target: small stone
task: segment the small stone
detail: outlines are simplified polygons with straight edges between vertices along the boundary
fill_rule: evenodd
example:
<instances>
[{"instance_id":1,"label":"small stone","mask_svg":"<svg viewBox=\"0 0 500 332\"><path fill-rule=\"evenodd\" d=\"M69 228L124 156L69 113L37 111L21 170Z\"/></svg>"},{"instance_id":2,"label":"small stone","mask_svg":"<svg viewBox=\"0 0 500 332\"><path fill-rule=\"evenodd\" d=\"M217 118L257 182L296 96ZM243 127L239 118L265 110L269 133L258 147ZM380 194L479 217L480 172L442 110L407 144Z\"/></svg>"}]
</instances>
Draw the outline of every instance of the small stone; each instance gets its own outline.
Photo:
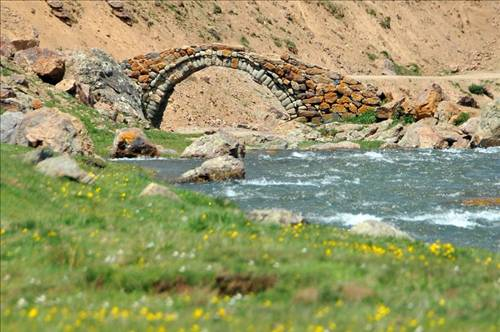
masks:
<instances>
[{"instance_id":1,"label":"small stone","mask_svg":"<svg viewBox=\"0 0 500 332\"><path fill-rule=\"evenodd\" d=\"M55 84L62 80L65 70L65 65L64 60L56 57L41 57L33 64L32 69L45 83Z\"/></svg>"},{"instance_id":2,"label":"small stone","mask_svg":"<svg viewBox=\"0 0 500 332\"><path fill-rule=\"evenodd\" d=\"M55 88L59 90L60 91L66 92L72 94L75 92L76 87L76 83L74 79L64 79L55 85Z\"/></svg>"},{"instance_id":3,"label":"small stone","mask_svg":"<svg viewBox=\"0 0 500 332\"><path fill-rule=\"evenodd\" d=\"M113 158L136 158L140 156L155 157L159 157L159 152L156 146L149 141L141 129L137 128L123 128L125 129L118 130L113 141L113 148L111 154Z\"/></svg>"},{"instance_id":4,"label":"small stone","mask_svg":"<svg viewBox=\"0 0 500 332\"><path fill-rule=\"evenodd\" d=\"M51 148L47 147L41 147L27 153L23 155L23 161L26 163L33 164L37 164L42 161L46 159L50 158L54 156L54 152Z\"/></svg>"},{"instance_id":5,"label":"small stone","mask_svg":"<svg viewBox=\"0 0 500 332\"><path fill-rule=\"evenodd\" d=\"M32 102L32 108L36 110L37 109L39 109L43 107L43 104L41 100L39 99L33 99Z\"/></svg>"},{"instance_id":6,"label":"small stone","mask_svg":"<svg viewBox=\"0 0 500 332\"><path fill-rule=\"evenodd\" d=\"M246 214L246 218L254 222L259 223L281 225L289 225L306 224L308 223L301 214L295 213L291 211L284 209L260 209L252 210Z\"/></svg>"},{"instance_id":7,"label":"small stone","mask_svg":"<svg viewBox=\"0 0 500 332\"><path fill-rule=\"evenodd\" d=\"M181 201L177 194L172 191L167 187L153 182L147 185L140 194L139 196L160 196L168 198L173 201L181 202L179 201Z\"/></svg>"},{"instance_id":8,"label":"small stone","mask_svg":"<svg viewBox=\"0 0 500 332\"><path fill-rule=\"evenodd\" d=\"M412 239L407 233L400 230L394 226L384 222L373 220L366 220L352 227L349 231L355 234L363 235L375 237L389 237L402 238L412 240Z\"/></svg>"},{"instance_id":9,"label":"small stone","mask_svg":"<svg viewBox=\"0 0 500 332\"><path fill-rule=\"evenodd\" d=\"M325 143L313 145L309 148L309 150L314 151L330 151L343 150L347 150L360 149L360 145L356 143L352 142L344 141L343 142L333 143Z\"/></svg>"},{"instance_id":10,"label":"small stone","mask_svg":"<svg viewBox=\"0 0 500 332\"><path fill-rule=\"evenodd\" d=\"M205 161L201 166L186 172L178 179L178 182L201 182L220 181L236 179L241 179L245 177L245 169L243 161L228 155L224 155Z\"/></svg>"}]
</instances>

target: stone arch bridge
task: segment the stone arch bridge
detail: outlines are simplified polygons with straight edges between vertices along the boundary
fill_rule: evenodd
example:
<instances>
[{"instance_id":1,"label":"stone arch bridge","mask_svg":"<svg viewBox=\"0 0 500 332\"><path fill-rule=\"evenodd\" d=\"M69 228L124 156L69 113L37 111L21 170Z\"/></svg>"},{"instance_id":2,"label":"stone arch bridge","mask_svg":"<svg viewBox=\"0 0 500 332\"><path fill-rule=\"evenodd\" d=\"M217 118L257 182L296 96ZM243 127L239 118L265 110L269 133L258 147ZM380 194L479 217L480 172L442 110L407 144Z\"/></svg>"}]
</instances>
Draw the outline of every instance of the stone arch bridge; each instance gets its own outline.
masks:
<instances>
[{"instance_id":1,"label":"stone arch bridge","mask_svg":"<svg viewBox=\"0 0 500 332\"><path fill-rule=\"evenodd\" d=\"M288 55L284 55L277 59L270 58L246 51L243 47L214 44L193 46L170 49L160 52L137 56L122 63L127 75L138 82L143 91L142 102L144 114L154 127L160 126L166 106L175 86L193 73L207 67L218 66L244 71L251 75L255 81L267 87L278 99L290 117L299 121L319 123L323 121L358 115L380 104L380 100L373 87L367 87L355 80L318 66L304 63Z\"/></svg>"}]
</instances>

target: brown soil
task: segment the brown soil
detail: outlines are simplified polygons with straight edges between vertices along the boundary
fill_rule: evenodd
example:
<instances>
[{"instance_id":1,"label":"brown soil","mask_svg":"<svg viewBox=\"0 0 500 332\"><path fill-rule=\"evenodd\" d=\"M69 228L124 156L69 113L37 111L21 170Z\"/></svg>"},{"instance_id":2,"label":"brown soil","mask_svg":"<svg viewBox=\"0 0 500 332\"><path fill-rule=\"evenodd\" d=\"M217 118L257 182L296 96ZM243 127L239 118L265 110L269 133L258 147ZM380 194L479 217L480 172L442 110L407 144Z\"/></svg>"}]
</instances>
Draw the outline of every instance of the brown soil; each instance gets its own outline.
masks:
<instances>
[{"instance_id":1,"label":"brown soil","mask_svg":"<svg viewBox=\"0 0 500 332\"><path fill-rule=\"evenodd\" d=\"M236 275L221 275L216 278L216 283L215 287L217 288L219 293L223 295L229 295L254 293L260 292L265 290L274 286L276 282L276 277L272 276L258 276Z\"/></svg>"},{"instance_id":2,"label":"brown soil","mask_svg":"<svg viewBox=\"0 0 500 332\"><path fill-rule=\"evenodd\" d=\"M372 83L395 95L416 96L421 89L433 82L440 84L451 101L466 93L469 83L484 83L498 97L500 86L500 28L500 1L415 1L405 2L383 1L219 1L124 1L125 7L132 15L135 21L131 27L112 14L110 6L103 1L75 1L65 1L64 5L78 21L70 27L53 15L45 1L0 1L1 36L11 38L31 38L35 35L39 37L42 47L78 49L96 47L105 50L119 61L140 54L188 44L215 42L231 44L245 44L249 49L262 54L280 54L293 51L303 60L330 68L344 74L355 75L364 83ZM218 127L242 125L264 130L282 125L282 121L276 119L276 114L285 111L266 89L253 82L247 74L229 70L209 68L197 73L177 86L169 102L162 127L166 130L187 131L202 131ZM425 77L376 76L382 74L384 55L380 52L385 52L400 65L418 64ZM481 107L491 99L483 96L474 96ZM435 76L448 73L452 70L459 70L459 76ZM390 16L390 28L380 24ZM487 72L497 72L493 76Z\"/></svg>"}]
</instances>

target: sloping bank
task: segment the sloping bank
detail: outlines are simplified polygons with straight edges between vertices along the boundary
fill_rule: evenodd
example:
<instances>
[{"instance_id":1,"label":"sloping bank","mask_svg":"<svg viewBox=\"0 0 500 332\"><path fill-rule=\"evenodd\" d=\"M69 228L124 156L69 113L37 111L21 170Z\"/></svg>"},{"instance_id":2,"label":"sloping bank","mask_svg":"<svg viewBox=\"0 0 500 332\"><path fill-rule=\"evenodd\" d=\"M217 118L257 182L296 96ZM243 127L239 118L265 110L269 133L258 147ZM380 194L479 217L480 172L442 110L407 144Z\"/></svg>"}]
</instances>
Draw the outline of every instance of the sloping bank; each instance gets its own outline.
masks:
<instances>
[{"instance_id":1,"label":"sloping bank","mask_svg":"<svg viewBox=\"0 0 500 332\"><path fill-rule=\"evenodd\" d=\"M217 330L292 330L300 331L351 330L414 329L420 326L426 330L494 330L497 323L498 295L496 288L500 266L499 254L480 250L456 248L449 244L437 243L430 244L402 239L361 237L332 227L298 224L291 226L257 224L249 221L229 202L177 189L171 189L178 198L139 195L152 180L152 175L143 169L125 164L107 163L104 168L87 157L78 157L79 165L94 178L89 185L67 179L44 176L21 158L30 148L1 144L1 262L2 330L114 330L118 329Z\"/></svg>"}]
</instances>

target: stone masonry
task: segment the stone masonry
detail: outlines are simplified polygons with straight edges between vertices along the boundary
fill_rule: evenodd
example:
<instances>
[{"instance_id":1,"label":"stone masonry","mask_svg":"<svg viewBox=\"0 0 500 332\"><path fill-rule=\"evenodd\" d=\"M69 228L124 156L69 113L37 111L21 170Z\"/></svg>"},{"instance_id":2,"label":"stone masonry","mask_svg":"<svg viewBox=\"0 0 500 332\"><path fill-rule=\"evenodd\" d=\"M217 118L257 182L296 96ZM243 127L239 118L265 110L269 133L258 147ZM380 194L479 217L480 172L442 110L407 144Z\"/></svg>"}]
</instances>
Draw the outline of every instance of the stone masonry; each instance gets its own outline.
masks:
<instances>
[{"instance_id":1,"label":"stone masonry","mask_svg":"<svg viewBox=\"0 0 500 332\"><path fill-rule=\"evenodd\" d=\"M137 56L122 63L127 75L138 82L143 91L142 104L144 113L154 126L159 127L169 97L173 92L175 85L197 71L210 66L220 66L244 71L250 74L256 82L266 86L279 100L292 119L304 122L318 123L329 120L354 116L380 105L380 100L373 89L368 88L356 80L339 74L318 66L304 63L289 55L284 55L278 60L245 51L244 47L215 44L169 49L159 53L152 53Z\"/></svg>"}]
</instances>

